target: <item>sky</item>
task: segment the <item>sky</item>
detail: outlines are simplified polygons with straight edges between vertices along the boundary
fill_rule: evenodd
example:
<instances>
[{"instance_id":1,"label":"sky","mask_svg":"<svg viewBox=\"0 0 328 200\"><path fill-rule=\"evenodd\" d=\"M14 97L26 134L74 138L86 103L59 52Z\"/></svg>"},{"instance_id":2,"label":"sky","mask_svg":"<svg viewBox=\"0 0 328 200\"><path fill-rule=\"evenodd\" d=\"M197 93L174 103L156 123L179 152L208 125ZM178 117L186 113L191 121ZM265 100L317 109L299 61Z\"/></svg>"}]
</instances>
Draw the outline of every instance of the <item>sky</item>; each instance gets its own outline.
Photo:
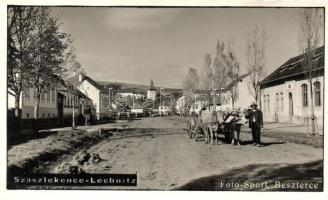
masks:
<instances>
[{"instance_id":1,"label":"sky","mask_svg":"<svg viewBox=\"0 0 328 200\"><path fill-rule=\"evenodd\" d=\"M280 66L290 58L299 54L298 40L299 26L299 8L161 8L83 7L59 7L52 8L53 14L57 16L62 23L61 29L65 32L72 34L73 44L76 49L77 59L90 77L98 81L123 82L149 85L151 77L156 86L175 88L182 88L182 82L190 67L196 68L199 73L203 63L205 54L209 53L214 56L217 38L226 42L234 40L234 48L240 62L240 74L247 73L246 43L247 35L257 26L267 31L266 68L267 75Z\"/></svg>"}]
</instances>

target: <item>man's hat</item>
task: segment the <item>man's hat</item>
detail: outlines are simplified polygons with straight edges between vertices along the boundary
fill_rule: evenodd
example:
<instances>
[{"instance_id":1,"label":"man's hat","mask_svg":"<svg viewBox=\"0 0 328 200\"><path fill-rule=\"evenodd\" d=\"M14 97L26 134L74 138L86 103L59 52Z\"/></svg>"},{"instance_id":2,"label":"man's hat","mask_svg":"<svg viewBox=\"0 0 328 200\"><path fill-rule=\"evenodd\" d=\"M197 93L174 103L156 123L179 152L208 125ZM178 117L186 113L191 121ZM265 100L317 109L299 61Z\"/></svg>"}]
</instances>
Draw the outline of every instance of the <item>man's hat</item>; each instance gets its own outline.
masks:
<instances>
[{"instance_id":1,"label":"man's hat","mask_svg":"<svg viewBox=\"0 0 328 200\"><path fill-rule=\"evenodd\" d=\"M255 106L256 107L257 106L256 102L252 102L250 106L251 107Z\"/></svg>"}]
</instances>

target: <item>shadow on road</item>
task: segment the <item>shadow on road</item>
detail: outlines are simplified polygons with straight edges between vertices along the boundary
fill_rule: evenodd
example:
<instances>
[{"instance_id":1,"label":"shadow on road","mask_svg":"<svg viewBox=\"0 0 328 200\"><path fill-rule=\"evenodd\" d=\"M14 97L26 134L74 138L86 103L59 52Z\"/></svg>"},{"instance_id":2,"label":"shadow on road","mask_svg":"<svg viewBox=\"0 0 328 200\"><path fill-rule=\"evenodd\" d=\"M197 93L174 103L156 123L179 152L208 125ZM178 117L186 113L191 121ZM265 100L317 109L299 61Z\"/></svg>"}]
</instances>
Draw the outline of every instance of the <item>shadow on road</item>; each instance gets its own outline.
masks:
<instances>
[{"instance_id":1,"label":"shadow on road","mask_svg":"<svg viewBox=\"0 0 328 200\"><path fill-rule=\"evenodd\" d=\"M261 143L265 148L265 146L269 146L279 144L284 144L287 142L263 142ZM240 141L240 144L243 145L252 145L253 143L253 141L251 140L247 141Z\"/></svg>"},{"instance_id":2,"label":"shadow on road","mask_svg":"<svg viewBox=\"0 0 328 200\"><path fill-rule=\"evenodd\" d=\"M45 138L51 135L57 134L59 132L57 131L45 131L41 132L38 134L34 134L30 132L26 131L27 132L9 133L8 132L7 143L7 149L10 149L12 146L27 142L31 140L33 140Z\"/></svg>"},{"instance_id":3,"label":"shadow on road","mask_svg":"<svg viewBox=\"0 0 328 200\"><path fill-rule=\"evenodd\" d=\"M284 144L287 142L262 142L262 147L264 147L274 145ZM240 141L240 145L252 145L253 143L253 141L251 140L247 141ZM202 135L197 137L197 141L195 138L195 142L204 142L205 140L205 139L204 135ZM225 144L226 142L224 138L220 137L219 136L218 141L221 142L223 144ZM228 144L230 144L230 143L226 143Z\"/></svg>"},{"instance_id":4,"label":"shadow on road","mask_svg":"<svg viewBox=\"0 0 328 200\"><path fill-rule=\"evenodd\" d=\"M181 130L180 129L170 128L165 129L153 128L126 128L116 133L111 137L108 139L112 140L116 140L130 138L138 138L145 137L154 138L162 136L171 135L179 135L183 134Z\"/></svg>"},{"instance_id":5,"label":"shadow on road","mask_svg":"<svg viewBox=\"0 0 328 200\"><path fill-rule=\"evenodd\" d=\"M323 191L323 161L320 160L298 164L255 164L236 169L233 169L222 174L205 177L194 180L182 186L172 189L175 190L184 190L207 191L240 191L244 190L253 191ZM297 183L295 182L304 183L318 183L318 189L302 188L283 188L275 187L276 181L283 183ZM267 187L252 188L246 187L229 187L221 183L233 182L242 185L247 181L250 183L260 183L267 182Z\"/></svg>"}]
</instances>

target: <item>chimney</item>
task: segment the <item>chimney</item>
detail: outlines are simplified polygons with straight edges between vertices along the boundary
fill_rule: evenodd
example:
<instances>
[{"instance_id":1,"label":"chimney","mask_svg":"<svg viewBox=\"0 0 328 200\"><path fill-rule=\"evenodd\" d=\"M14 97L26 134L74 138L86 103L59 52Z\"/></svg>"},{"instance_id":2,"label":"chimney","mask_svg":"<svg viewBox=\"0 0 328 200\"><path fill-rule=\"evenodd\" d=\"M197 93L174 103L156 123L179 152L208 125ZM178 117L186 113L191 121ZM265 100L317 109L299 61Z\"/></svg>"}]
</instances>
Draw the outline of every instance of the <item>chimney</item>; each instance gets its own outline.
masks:
<instances>
[{"instance_id":1,"label":"chimney","mask_svg":"<svg viewBox=\"0 0 328 200\"><path fill-rule=\"evenodd\" d=\"M79 83L81 83L82 82L84 77L82 76L85 76L81 73L79 73Z\"/></svg>"}]
</instances>

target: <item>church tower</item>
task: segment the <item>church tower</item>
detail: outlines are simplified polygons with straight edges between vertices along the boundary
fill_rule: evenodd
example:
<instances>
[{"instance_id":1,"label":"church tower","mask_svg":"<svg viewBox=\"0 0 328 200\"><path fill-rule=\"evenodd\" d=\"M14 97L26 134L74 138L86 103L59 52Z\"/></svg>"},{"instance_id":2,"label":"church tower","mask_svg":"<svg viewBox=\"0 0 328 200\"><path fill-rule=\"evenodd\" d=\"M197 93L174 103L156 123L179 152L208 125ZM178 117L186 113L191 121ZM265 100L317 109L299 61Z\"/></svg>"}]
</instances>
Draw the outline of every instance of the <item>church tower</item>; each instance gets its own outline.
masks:
<instances>
[{"instance_id":1,"label":"church tower","mask_svg":"<svg viewBox=\"0 0 328 200\"><path fill-rule=\"evenodd\" d=\"M156 89L154 85L153 81L151 78L150 86L148 90L147 91L147 99L150 99L155 100L156 98Z\"/></svg>"}]
</instances>

